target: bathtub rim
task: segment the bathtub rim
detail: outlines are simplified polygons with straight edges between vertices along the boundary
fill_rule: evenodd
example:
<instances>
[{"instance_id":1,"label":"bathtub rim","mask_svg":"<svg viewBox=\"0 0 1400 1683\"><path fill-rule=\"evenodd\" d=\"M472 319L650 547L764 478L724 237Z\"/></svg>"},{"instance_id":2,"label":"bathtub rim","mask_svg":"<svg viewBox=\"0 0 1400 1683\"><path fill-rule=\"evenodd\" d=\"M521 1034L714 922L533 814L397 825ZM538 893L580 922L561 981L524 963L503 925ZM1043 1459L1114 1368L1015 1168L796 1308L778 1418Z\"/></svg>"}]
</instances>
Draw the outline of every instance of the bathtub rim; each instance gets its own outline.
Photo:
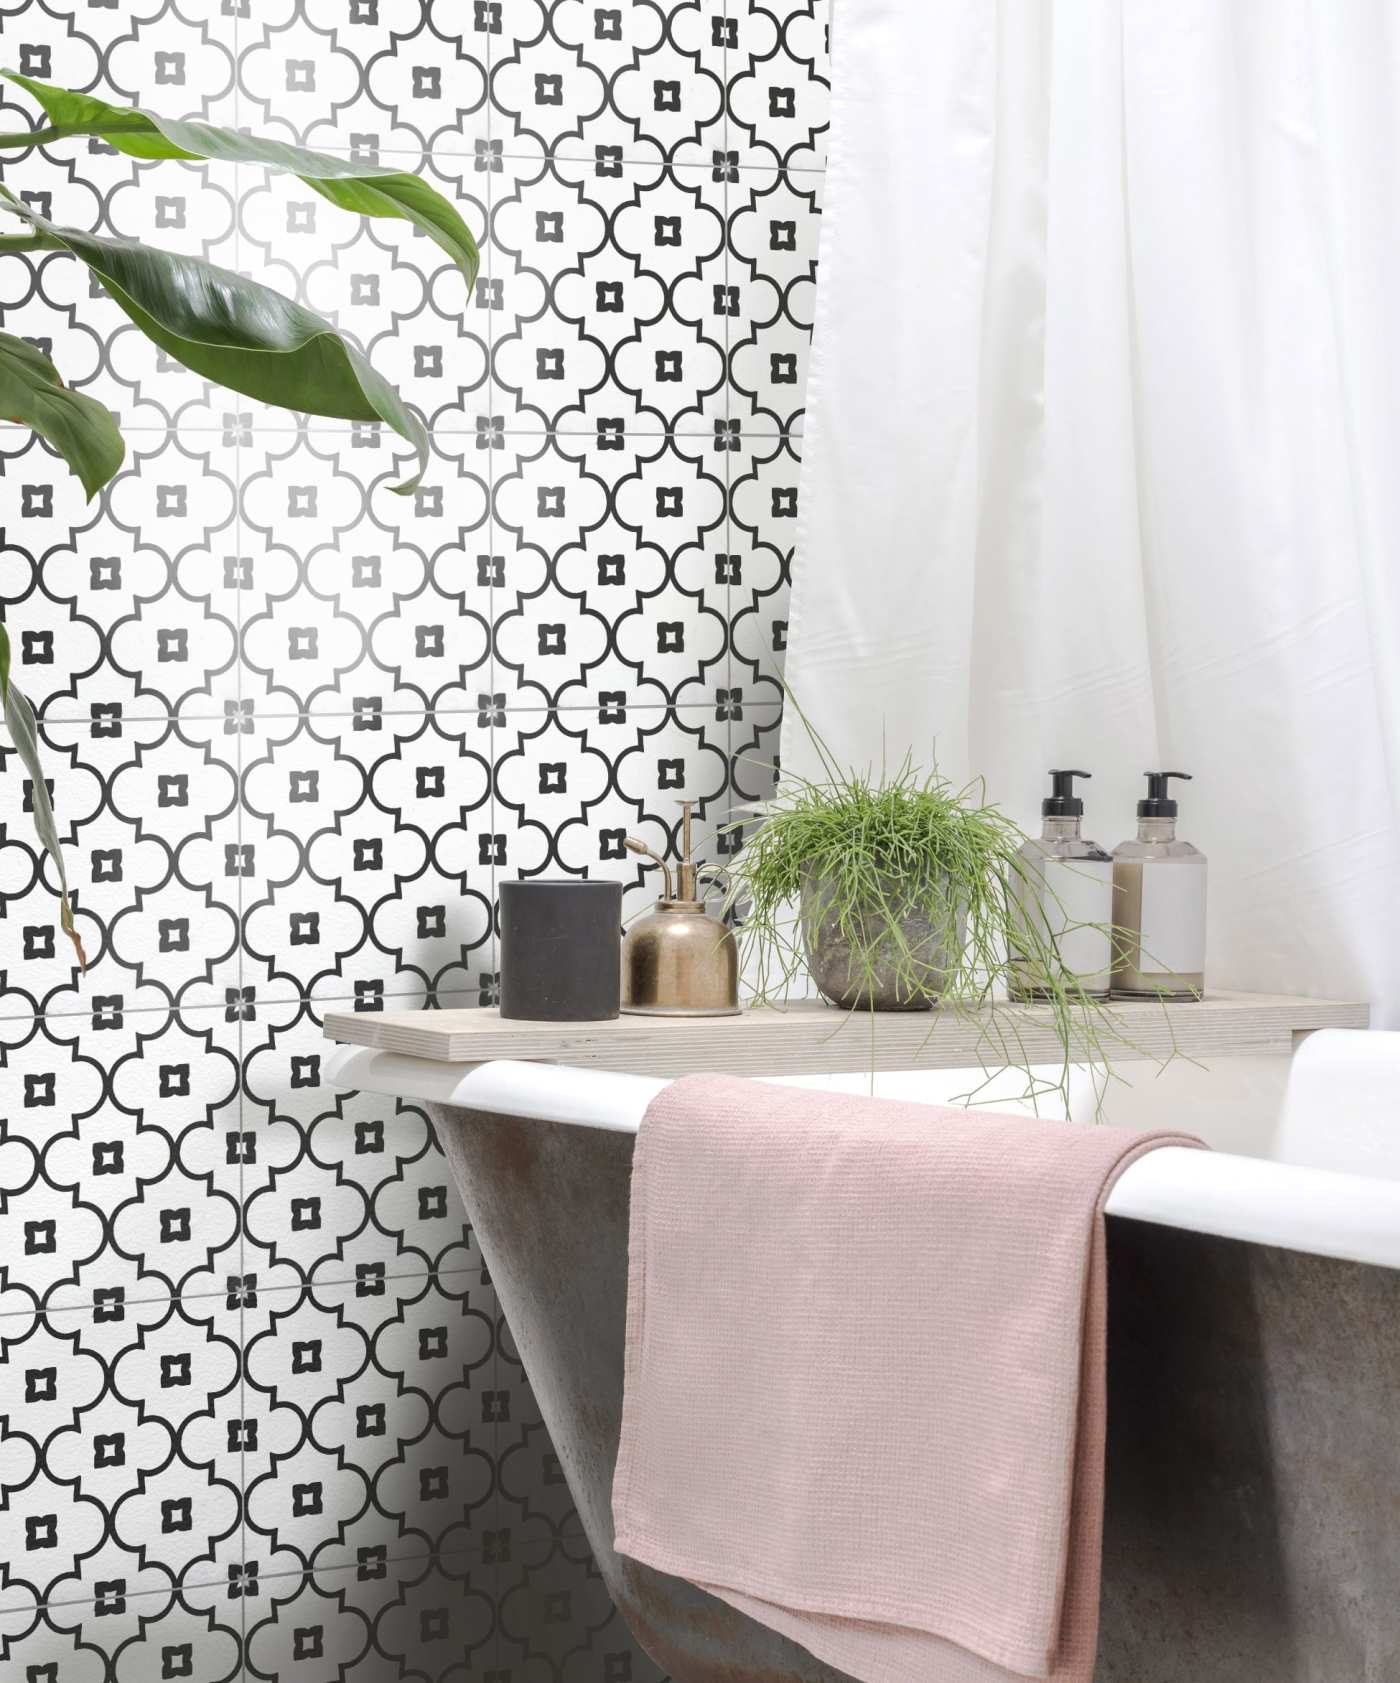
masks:
<instances>
[{"instance_id":1,"label":"bathtub rim","mask_svg":"<svg viewBox=\"0 0 1400 1683\"><path fill-rule=\"evenodd\" d=\"M1110 1215L1225 1238L1400 1270L1400 1181L1216 1152L1164 1146L1129 1165L1112 1190L1105 1208ZM322 1079L330 1086L490 1113L635 1134L650 1101L668 1086L671 1080L564 1065L500 1060L467 1066L338 1043L323 1062Z\"/></svg>"}]
</instances>

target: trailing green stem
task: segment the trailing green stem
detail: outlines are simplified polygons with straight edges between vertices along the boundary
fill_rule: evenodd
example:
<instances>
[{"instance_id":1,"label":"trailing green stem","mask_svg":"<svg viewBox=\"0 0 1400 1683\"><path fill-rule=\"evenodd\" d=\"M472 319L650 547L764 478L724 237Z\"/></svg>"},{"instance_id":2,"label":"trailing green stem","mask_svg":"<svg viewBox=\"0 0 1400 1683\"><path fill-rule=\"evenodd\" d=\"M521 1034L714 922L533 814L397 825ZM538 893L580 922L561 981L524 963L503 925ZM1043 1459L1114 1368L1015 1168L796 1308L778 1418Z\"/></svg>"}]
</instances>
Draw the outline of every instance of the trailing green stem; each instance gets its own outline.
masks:
<instances>
[{"instance_id":1,"label":"trailing green stem","mask_svg":"<svg viewBox=\"0 0 1400 1683\"><path fill-rule=\"evenodd\" d=\"M877 993L877 977L892 978L897 997L935 1005L930 1038L945 1014L974 1026L977 1058L986 1078L968 1098L976 1098L1001 1071L1012 1068L1025 1075L1024 1097L1032 1102L1056 1093L1068 1109L1070 1075L1076 1063L1090 1066L1100 1103L1113 1052L1138 1052L1113 1012L1067 968L1048 923L1030 910L1038 903L1021 850L1025 832L991 803L979 783L958 790L936 771L920 772L907 757L894 773L842 771L803 717L819 755L821 782L787 773L774 799L755 809L759 821L731 824L731 832L752 831L731 867L730 907L742 916L739 939L755 1002L774 1004L790 999L809 965L801 900L814 881L822 883L823 920L834 920L849 954L855 998L867 1001ZM1053 1079L1046 1079L1024 1036L1047 1018L1058 1048ZM1043 995L1036 1006L1013 1004L1005 997L1013 979ZM921 934L912 945L904 924L916 916Z\"/></svg>"}]
</instances>

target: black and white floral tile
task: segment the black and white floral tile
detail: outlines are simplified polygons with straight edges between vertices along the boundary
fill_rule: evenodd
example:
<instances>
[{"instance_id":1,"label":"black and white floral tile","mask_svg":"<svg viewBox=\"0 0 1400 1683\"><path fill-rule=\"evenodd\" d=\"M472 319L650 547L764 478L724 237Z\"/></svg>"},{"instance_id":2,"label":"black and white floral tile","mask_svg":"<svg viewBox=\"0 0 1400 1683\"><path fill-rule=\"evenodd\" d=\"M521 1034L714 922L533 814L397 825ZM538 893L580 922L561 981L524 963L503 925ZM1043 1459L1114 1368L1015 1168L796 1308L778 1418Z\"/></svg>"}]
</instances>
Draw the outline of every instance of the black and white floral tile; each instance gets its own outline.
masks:
<instances>
[{"instance_id":1,"label":"black and white floral tile","mask_svg":"<svg viewBox=\"0 0 1400 1683\"><path fill-rule=\"evenodd\" d=\"M209 387L167 361L62 257L0 267L3 326L48 345L69 381L119 411L129 451L122 473L91 505L63 466L22 430L0 422L0 602L42 730L90 971L71 967L14 751L0 744L0 1675L27 1683L459 1680L643 1683L657 1675L612 1613L474 1238L423 1112L322 1082L324 1011L492 1001L496 883L541 872L621 878L630 916L654 891L621 847L625 834L673 844L681 796L698 800L712 857L736 845L722 827L772 787L824 162L828 0L0 0L0 64L41 79L423 171L481 235L484 264L473 292L404 225L361 226L300 188L251 169L140 163L88 142L4 155L3 180L74 224L194 251L296 294L352 331L433 425L433 464L417 492L394 496L406 454L375 427L298 418ZM1 128L26 125L25 97L7 89Z\"/></svg>"}]
</instances>

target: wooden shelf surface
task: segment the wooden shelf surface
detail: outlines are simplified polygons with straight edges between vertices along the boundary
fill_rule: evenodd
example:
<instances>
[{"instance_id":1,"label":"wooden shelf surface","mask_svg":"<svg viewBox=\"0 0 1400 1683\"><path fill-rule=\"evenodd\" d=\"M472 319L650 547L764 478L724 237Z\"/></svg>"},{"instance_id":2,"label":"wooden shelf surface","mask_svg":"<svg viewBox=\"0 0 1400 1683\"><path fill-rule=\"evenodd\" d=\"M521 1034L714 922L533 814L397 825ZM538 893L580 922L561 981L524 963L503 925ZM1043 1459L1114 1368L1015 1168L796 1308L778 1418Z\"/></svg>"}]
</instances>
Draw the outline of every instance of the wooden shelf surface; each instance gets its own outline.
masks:
<instances>
[{"instance_id":1,"label":"wooden shelf surface","mask_svg":"<svg viewBox=\"0 0 1400 1683\"><path fill-rule=\"evenodd\" d=\"M1056 1062L1060 1053L1047 1006L997 1004L972 1021L936 1013L849 1014L815 1001L747 1010L740 1016L708 1019L621 1017L610 1021L564 1024L503 1020L495 1008L327 1013L324 1034L333 1041L443 1062L471 1065L499 1059L552 1062L620 1072L665 1076L708 1072L765 1075L960 1068L1002 1064L998 1045L1016 1045L1017 1061ZM1247 1055L1288 1055L1298 1035L1325 1028L1366 1028L1370 1012L1362 1003L1216 991L1200 1001L1171 1004L1143 1001L1115 1002L1110 1008L1125 1038L1111 1047L1113 1059L1166 1059L1173 1051L1200 1059Z\"/></svg>"}]
</instances>

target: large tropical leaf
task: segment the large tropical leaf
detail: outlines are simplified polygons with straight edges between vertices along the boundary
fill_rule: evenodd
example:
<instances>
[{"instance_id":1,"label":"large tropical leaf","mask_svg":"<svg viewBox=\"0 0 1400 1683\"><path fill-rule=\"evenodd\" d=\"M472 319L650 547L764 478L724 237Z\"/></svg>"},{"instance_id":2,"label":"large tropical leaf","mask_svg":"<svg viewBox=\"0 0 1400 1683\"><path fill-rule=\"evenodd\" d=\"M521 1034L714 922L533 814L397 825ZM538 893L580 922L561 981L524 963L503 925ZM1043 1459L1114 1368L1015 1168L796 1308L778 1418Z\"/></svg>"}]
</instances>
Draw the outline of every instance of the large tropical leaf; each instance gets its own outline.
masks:
<instances>
[{"instance_id":1,"label":"large tropical leaf","mask_svg":"<svg viewBox=\"0 0 1400 1683\"><path fill-rule=\"evenodd\" d=\"M30 427L56 449L81 480L89 499L114 476L124 458L124 444L114 417L101 402L65 387L52 361L31 343L0 331L0 416Z\"/></svg>"},{"instance_id":2,"label":"large tropical leaf","mask_svg":"<svg viewBox=\"0 0 1400 1683\"><path fill-rule=\"evenodd\" d=\"M54 864L60 885L60 922L65 933L73 943L81 967L85 972L87 963L84 947L75 926L69 899L67 879L53 810L39 755L38 735L32 706L16 684L7 681L4 691L3 714L7 729L31 782L34 826L39 840ZM8 637L3 645L8 655Z\"/></svg>"},{"instance_id":3,"label":"large tropical leaf","mask_svg":"<svg viewBox=\"0 0 1400 1683\"><path fill-rule=\"evenodd\" d=\"M433 239L463 271L470 288L479 268L479 252L473 236L451 202L416 176L377 165L328 155L200 122L169 119L136 109L115 106L93 96L49 85L9 70L0 73L38 100L53 127L49 140L78 135L98 136L125 154L144 159L207 160L258 165L294 175L338 207L367 216L406 219ZM33 136L0 136L0 145L30 144Z\"/></svg>"},{"instance_id":4,"label":"large tropical leaf","mask_svg":"<svg viewBox=\"0 0 1400 1683\"><path fill-rule=\"evenodd\" d=\"M6 206L40 233L51 248L65 250L84 262L104 289L148 337L188 369L255 399L312 414L362 421L382 420L415 446L419 471L394 489L405 493L416 488L428 458L427 430L394 390L325 318L268 287L200 259L125 240L94 235L52 224L6 193Z\"/></svg>"}]
</instances>

